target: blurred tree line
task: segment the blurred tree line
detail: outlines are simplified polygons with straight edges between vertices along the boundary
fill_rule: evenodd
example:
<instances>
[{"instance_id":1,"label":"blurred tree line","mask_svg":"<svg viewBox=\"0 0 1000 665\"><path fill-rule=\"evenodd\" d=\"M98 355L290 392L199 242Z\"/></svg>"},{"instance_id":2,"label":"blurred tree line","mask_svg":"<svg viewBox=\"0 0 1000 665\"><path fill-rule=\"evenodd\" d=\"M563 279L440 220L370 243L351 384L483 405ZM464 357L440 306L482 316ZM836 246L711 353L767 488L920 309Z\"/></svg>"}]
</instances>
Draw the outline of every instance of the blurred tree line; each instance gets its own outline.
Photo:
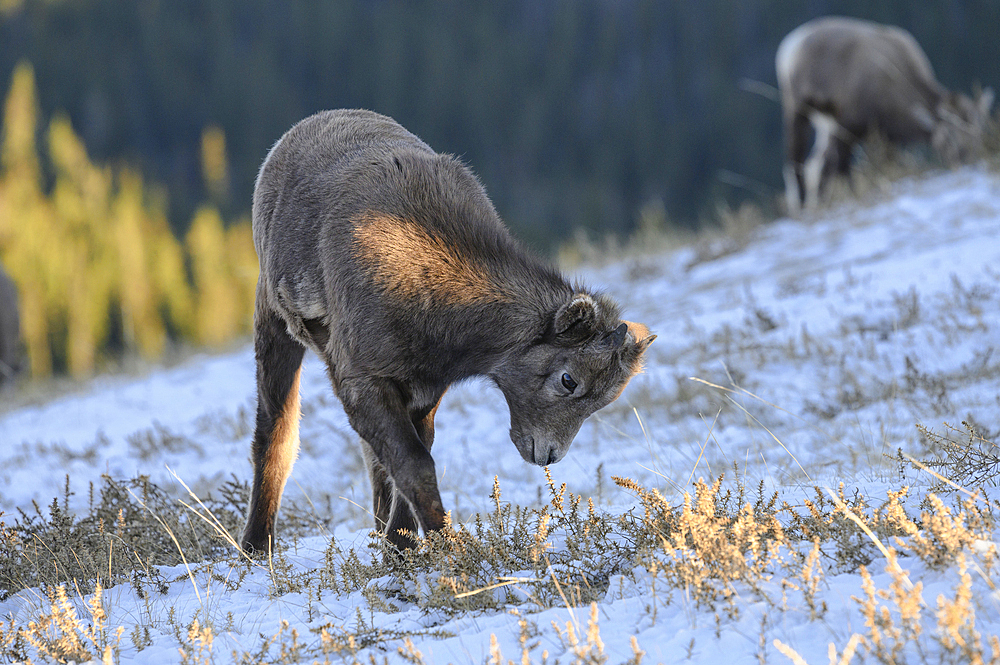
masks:
<instances>
[{"instance_id":1,"label":"blurred tree line","mask_svg":"<svg viewBox=\"0 0 1000 665\"><path fill-rule=\"evenodd\" d=\"M298 119L324 108L364 107L393 116L438 150L459 153L480 175L502 215L521 237L546 250L580 226L599 232L629 232L643 202L661 199L672 223L692 226L723 195L734 204L746 196L767 200L780 189L781 138L778 103L747 90L745 79L775 85L773 60L778 41L794 27L817 15L838 13L898 24L914 32L947 86L967 90L975 80L996 87L1000 84L1000 2L989 0L533 0L1 0L0 82L25 58L35 66L43 116L65 111L96 162L124 159L170 191L168 217L175 232L183 233L201 202L211 200L226 218L248 211L255 174L269 147ZM201 135L211 125L228 137L229 186L209 193L199 170Z\"/></svg>"},{"instance_id":2,"label":"blurred tree line","mask_svg":"<svg viewBox=\"0 0 1000 665\"><path fill-rule=\"evenodd\" d=\"M22 332L32 375L45 376L55 371L83 377L94 372L104 357L128 352L155 359L163 352L169 336L202 345L220 345L249 329L258 266L247 219L225 228L218 210L209 204L199 207L181 242L168 226L164 193L145 184L142 176L130 167L111 168L94 164L66 114L56 113L46 127L39 123L33 68L27 62L16 67L3 110L3 131L0 146L0 259L19 288ZM226 166L218 163L220 130L205 131L206 176L209 186Z\"/></svg>"},{"instance_id":3,"label":"blurred tree line","mask_svg":"<svg viewBox=\"0 0 1000 665\"><path fill-rule=\"evenodd\" d=\"M520 237L542 250L550 249L579 227L594 233L630 233L643 206L660 205L669 224L695 227L710 216L720 198L735 206L749 198L769 208L781 187L782 140L773 61L778 42L792 28L820 14L846 14L899 25L911 30L927 52L943 84L967 92L974 82L1000 87L1000 1L976 0L575 0L0 0L0 83L10 80L14 99L23 62L32 63L37 89L34 142L23 136L18 147L5 148L3 180L22 208L0 226L0 260L30 263L56 247L38 247L30 259L11 249L11 227L50 228L65 238L29 241L59 244L61 278L36 265L37 281L21 288L38 290L50 319L44 337L75 339L77 329L106 345L154 351L166 336L205 338L197 329L198 298L222 298L207 293L211 270L239 272L241 257L224 269L197 253L247 250L208 248L229 233L220 221L246 218L256 171L270 146L298 119L324 108L363 107L391 115L438 150L459 154L477 171L505 220ZM53 360L31 359L72 369L91 364L83 350L71 353L52 341ZM97 272L80 278L68 261L91 261ZM142 273L148 277L143 286L115 282ZM99 293L84 307L73 293ZM180 249L153 249L169 244L168 226ZM121 249L129 243L142 242L143 251ZM61 298L67 311L52 319Z\"/></svg>"}]
</instances>

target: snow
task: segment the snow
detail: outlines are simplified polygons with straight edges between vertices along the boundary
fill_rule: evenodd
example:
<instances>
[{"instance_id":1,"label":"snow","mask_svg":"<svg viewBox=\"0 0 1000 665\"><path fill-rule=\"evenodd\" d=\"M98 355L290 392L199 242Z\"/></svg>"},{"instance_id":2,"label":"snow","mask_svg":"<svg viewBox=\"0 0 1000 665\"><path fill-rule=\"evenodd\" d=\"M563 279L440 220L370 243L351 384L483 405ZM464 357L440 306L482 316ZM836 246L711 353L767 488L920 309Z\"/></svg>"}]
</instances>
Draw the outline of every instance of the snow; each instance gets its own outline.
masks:
<instances>
[{"instance_id":1,"label":"snow","mask_svg":"<svg viewBox=\"0 0 1000 665\"><path fill-rule=\"evenodd\" d=\"M784 219L758 228L743 247L724 240L661 254L641 254L606 266L578 269L576 277L617 297L627 317L647 324L659 337L648 351L646 367L616 403L588 419L565 460L551 468L555 481L596 500L600 509L619 513L638 504L634 496L610 484L610 476L627 476L677 502L695 479L731 471L735 462L750 487L761 481L790 501L842 482L879 502L889 488L928 481L884 458L898 449L919 457L923 450L916 422L935 429L969 419L996 432L1000 418L1000 177L980 167L895 183L891 194L873 202L852 203L802 219ZM183 497L178 478L202 495L232 476L248 480L254 389L252 348L203 357L139 378L106 377L94 380L83 392L0 414L0 509L8 514L60 495L68 473L76 491L70 507L85 508L87 484L106 474L122 479L144 474ZM858 573L829 571L824 583L829 612L822 621L811 621L801 606L779 614L748 595L737 620L720 619L677 593L658 596L641 578L613 580L598 615L605 652L613 664L632 658L632 635L652 662L734 663L787 660L771 644L776 637L813 663L826 662L829 642L841 650L864 623L852 596L863 596ZM120 663L176 662L178 646L165 619L168 606L183 626L195 616L234 617L215 639L215 662L225 662L232 650L251 651L285 619L308 641L319 624L353 625L362 595L324 596L317 616L300 593L272 597L266 572L254 572L234 592L204 571L166 570L170 593L145 606L125 584L104 592L111 625L133 626L141 615L154 626L154 644L140 651L124 639ZM302 449L286 493L286 503L310 502L333 533L295 542L289 558L304 570L319 563L331 535L343 549L364 551L370 526L368 481L354 436L315 356L307 356L302 382ZM450 388L438 413L434 452L443 500L458 522L490 509L493 478L498 476L505 502L537 506L546 482L542 469L524 463L509 439L507 407L499 390L484 381L472 381ZM385 631L432 626L454 636L413 638L427 663L481 663L489 660L492 634L508 659L519 660L517 616L503 612L448 616L411 609L371 617ZM542 630L534 657L573 659L550 625L577 622L585 632L590 609L560 607L529 616ZM931 571L909 563L911 578L923 580L927 602L957 584L957 570ZM983 585L977 627L984 635L1000 633L1000 596ZM38 608L37 594L26 590L0 603L0 617L26 618ZM887 589L890 575L873 563L875 585ZM174 436L166 447L149 444L164 428ZM393 649L375 656L403 661Z\"/></svg>"}]
</instances>

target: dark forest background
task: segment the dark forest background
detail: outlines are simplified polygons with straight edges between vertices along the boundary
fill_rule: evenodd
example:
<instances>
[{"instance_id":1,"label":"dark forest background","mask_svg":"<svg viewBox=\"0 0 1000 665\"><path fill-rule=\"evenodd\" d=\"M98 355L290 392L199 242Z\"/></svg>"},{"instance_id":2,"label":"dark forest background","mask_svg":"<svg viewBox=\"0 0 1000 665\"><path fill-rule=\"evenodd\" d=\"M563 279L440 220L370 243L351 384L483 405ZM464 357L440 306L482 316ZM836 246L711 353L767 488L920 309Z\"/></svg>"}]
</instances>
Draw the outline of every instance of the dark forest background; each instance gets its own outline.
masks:
<instances>
[{"instance_id":1,"label":"dark forest background","mask_svg":"<svg viewBox=\"0 0 1000 665\"><path fill-rule=\"evenodd\" d=\"M227 219L248 211L255 172L271 144L297 120L325 108L364 107L391 115L438 150L460 154L479 174L507 223L523 238L544 250L578 227L600 232L629 232L644 201L659 198L673 224L695 226L720 197L734 203L748 197L769 200L780 188L781 135L777 102L748 89L747 80L775 85L773 58L779 40L797 25L817 15L838 13L898 24L910 30L926 50L943 84L967 92L973 84L1000 85L1000 4L994 0L698 0L489 0L366 0L5 0L0 26L0 81L9 81L13 67L24 58L33 64L43 116L65 110L95 162L127 162L168 188L170 225L182 236L198 204L213 195ZM230 173L226 192L207 193L199 153L205 127L222 128Z\"/></svg>"},{"instance_id":2,"label":"dark forest background","mask_svg":"<svg viewBox=\"0 0 1000 665\"><path fill-rule=\"evenodd\" d=\"M296 121L322 108L363 107L391 115L438 150L458 154L476 170L512 231L541 251L552 251L580 228L592 237L631 234L638 221L691 229L719 219L718 207L751 201L773 213L781 185L782 140L773 61L779 40L798 24L822 14L852 15L904 26L922 43L944 85L968 92L976 84L1000 86L1000 3L995 0L489 0L0 0L0 92L4 98L0 151L0 262L18 287L25 363L30 375L68 374L82 378L131 358L158 359L179 346L224 347L250 330L257 269L248 215L255 173L271 145ZM0 366L0 384L14 366Z\"/></svg>"}]
</instances>

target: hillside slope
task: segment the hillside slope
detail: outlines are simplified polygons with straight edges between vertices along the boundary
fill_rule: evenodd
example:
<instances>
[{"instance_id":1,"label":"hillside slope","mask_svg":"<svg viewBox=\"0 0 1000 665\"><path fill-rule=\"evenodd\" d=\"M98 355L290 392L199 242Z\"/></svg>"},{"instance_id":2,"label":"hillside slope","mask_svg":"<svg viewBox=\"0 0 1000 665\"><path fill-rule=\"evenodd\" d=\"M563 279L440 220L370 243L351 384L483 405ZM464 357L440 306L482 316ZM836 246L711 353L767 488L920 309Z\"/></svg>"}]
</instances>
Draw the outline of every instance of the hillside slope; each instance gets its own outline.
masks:
<instances>
[{"instance_id":1,"label":"hillside slope","mask_svg":"<svg viewBox=\"0 0 1000 665\"><path fill-rule=\"evenodd\" d=\"M679 505L699 476L710 480L736 468L737 480L793 504L843 483L845 494L878 506L888 491L913 486L902 505L916 520L934 478L888 458L900 450L921 460L942 453L915 425L942 433L965 422L995 442L1000 434L1000 177L973 168L895 184L891 197L850 204L801 220L780 220L759 229L744 248L723 240L580 271L580 278L623 302L626 318L646 323L658 335L643 373L629 385L621 400L591 418L577 438L568 456L550 469L556 484L592 499L601 514L643 513L635 493L618 488L609 479L623 476ZM79 512L87 507L87 483L142 474L184 499L178 478L203 497L231 477L246 480L254 397L252 350L199 358L141 379L100 378L82 393L0 415L0 508L10 514L61 495L67 473L75 493L68 504ZM407 634L426 663L485 662L492 656L489 636L494 633L506 659L521 654L517 616L489 608L469 613L430 608L390 580L370 583L368 594L279 590L266 568L243 574L165 570L172 581L151 606L141 593L122 585L105 593L110 626L145 626L150 643L121 641L119 662L175 662L180 640L176 626L188 627L194 617L214 625L213 662L229 662L274 634L273 644L288 645L287 619L306 647L288 662L321 660L319 627L377 633L369 648L379 658L414 660L396 652ZM653 662L754 662L762 652L774 663L785 659L774 651L773 639L791 644L808 662L825 662L830 641L841 650L865 624L860 567L838 559L831 548L823 561L825 614L813 618L803 595L781 610L738 584L727 601L713 610L667 584L658 592L656 570L615 570L597 607L604 655L614 664L633 657L632 636ZM504 503L540 507L552 498L543 469L524 464L508 437L508 414L500 391L480 380L450 389L438 413L435 455L445 505L458 523L495 509L491 489L497 476ZM367 555L369 488L355 437L327 383L319 360L307 355L303 391L302 449L288 489L285 511L304 510L333 535L341 550ZM532 661L590 662L550 625L587 621L587 610L517 604L536 626L528 642ZM984 563L975 584L983 639L1000 631L999 576ZM924 583L924 607L962 578L954 563L936 569L918 556L903 566ZM330 533L295 543L289 559L294 570L309 571L322 563ZM28 590L0 602L0 616L22 626L46 607ZM878 588L892 584L883 562L870 564ZM924 655L946 648L937 642L903 652ZM569 545L556 539L550 550L554 559ZM985 552L994 534L975 546Z\"/></svg>"}]
</instances>

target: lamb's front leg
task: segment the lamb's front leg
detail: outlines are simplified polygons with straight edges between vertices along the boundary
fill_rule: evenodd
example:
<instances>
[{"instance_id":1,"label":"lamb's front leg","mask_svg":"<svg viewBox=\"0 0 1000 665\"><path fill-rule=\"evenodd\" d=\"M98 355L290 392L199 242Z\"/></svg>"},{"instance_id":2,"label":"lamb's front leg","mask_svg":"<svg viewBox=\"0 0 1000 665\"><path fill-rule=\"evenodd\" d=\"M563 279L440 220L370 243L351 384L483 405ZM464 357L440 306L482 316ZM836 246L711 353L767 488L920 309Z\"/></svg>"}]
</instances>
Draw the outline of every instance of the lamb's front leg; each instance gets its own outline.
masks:
<instances>
[{"instance_id":1,"label":"lamb's front leg","mask_svg":"<svg viewBox=\"0 0 1000 665\"><path fill-rule=\"evenodd\" d=\"M434 462L427 447L420 437L412 419L402 392L395 382L379 378L341 380L338 391L351 425L369 446L371 452L392 481L396 491L403 496L416 516L419 526L425 533L442 528L444 523L444 510L438 487ZM388 539L399 548L412 547L413 542L399 533L397 529L389 529ZM373 487L373 492L378 492L381 488ZM394 511L405 508L399 505Z\"/></svg>"}]
</instances>

